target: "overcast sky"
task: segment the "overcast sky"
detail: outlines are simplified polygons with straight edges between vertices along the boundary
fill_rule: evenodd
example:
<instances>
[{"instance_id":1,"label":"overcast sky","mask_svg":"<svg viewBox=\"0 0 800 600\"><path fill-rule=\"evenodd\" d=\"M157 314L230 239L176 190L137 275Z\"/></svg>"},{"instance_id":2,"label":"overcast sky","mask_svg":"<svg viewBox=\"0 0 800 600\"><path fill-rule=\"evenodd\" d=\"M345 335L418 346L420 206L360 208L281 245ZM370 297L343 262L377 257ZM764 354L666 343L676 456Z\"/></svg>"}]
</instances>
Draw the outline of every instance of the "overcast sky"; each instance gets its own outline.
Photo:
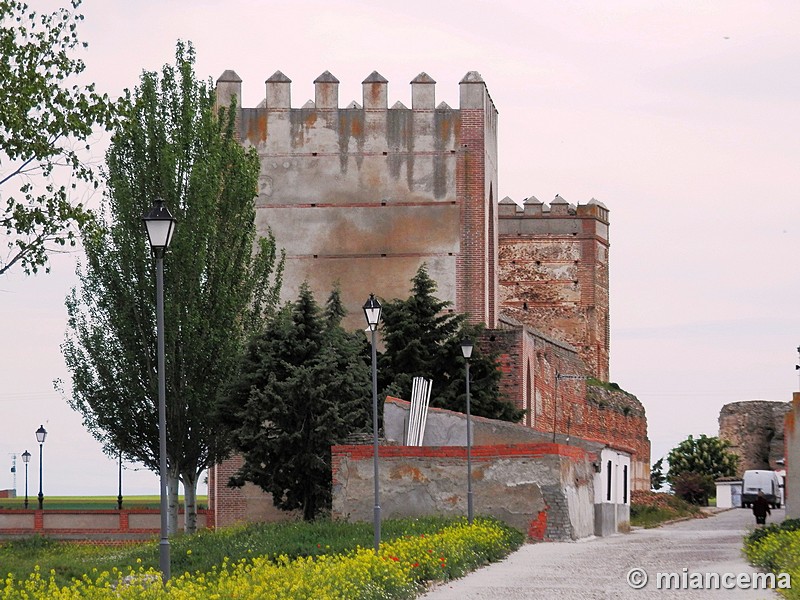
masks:
<instances>
[{"instance_id":1,"label":"overcast sky","mask_svg":"<svg viewBox=\"0 0 800 600\"><path fill-rule=\"evenodd\" d=\"M88 43L86 79L114 97L137 84L140 73L173 61L176 39L189 40L196 46L198 76L216 78L226 69L234 69L243 80L243 105L254 106L264 98L264 81L278 69L292 79L292 106L299 107L314 95L313 80L327 69L340 80L340 107L361 99L361 82L375 69L389 80L389 102L410 105L410 81L423 70L436 80L436 101L458 107L458 82L471 69L480 72L499 111L499 195L520 201L532 195L548 203L557 193L573 204L597 198L611 210L611 379L638 397L646 407L653 462L690 434L717 435L719 409L727 402L757 399L789 401L799 382L794 367L800 342L800 288L797 265L800 242L800 35L800 4L795 0L624 2L514 0L278 2L251 0L87 0L79 36ZM50 432L44 448L44 494L117 494L116 463L106 458L52 385L54 379L70 380L59 349L67 326L63 300L75 282L74 265L80 254L55 257L51 274L25 278L19 272L0 279L0 489L12 487L11 453L34 452L29 489L38 493L38 453L34 433L41 423ZM124 494L158 493L157 478L128 465ZM38 9L58 6L55 0L33 0ZM19 459L17 489L24 491L24 470Z\"/></svg>"}]
</instances>

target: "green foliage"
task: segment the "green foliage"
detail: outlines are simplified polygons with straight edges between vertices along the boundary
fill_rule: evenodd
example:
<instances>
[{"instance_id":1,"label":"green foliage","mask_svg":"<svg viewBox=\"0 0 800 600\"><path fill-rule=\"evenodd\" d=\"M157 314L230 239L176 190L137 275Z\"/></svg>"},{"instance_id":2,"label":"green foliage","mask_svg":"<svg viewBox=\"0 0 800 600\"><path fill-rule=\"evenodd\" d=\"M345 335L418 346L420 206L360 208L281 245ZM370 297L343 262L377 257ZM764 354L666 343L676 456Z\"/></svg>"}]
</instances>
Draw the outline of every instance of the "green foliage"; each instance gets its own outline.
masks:
<instances>
[{"instance_id":1,"label":"green foliage","mask_svg":"<svg viewBox=\"0 0 800 600\"><path fill-rule=\"evenodd\" d=\"M779 524L771 524L756 529L744 538L744 552L749 562L763 570L777 574L787 574L791 581L797 581L800 577L800 523L800 519L788 519ZM787 589L781 591L787 598L798 598L796 586L794 590Z\"/></svg>"},{"instance_id":2,"label":"green foliage","mask_svg":"<svg viewBox=\"0 0 800 600\"><path fill-rule=\"evenodd\" d=\"M113 121L113 105L105 95L96 94L94 85L82 86L75 80L85 69L84 61L74 56L75 51L84 47L77 36L77 26L84 17L74 11L80 4L80 0L70 1L71 9L62 7L52 13L37 13L22 1L0 0L0 158L0 191L4 192L0 218L0 227L7 237L8 252L0 261L0 276L17 264L28 274L37 272L40 267L47 267L48 253L76 243L76 228L91 224L92 214L80 203L75 203L71 197L79 180L98 187L92 169L81 160L81 152L89 149L87 142L96 124L107 128Z\"/></svg>"},{"instance_id":3,"label":"green foliage","mask_svg":"<svg viewBox=\"0 0 800 600\"><path fill-rule=\"evenodd\" d=\"M709 498L714 495L715 489L714 481L709 475L688 471L684 471L677 475L672 482L672 488L675 495L692 504L704 506L707 506Z\"/></svg>"},{"instance_id":4,"label":"green foliage","mask_svg":"<svg viewBox=\"0 0 800 600\"><path fill-rule=\"evenodd\" d=\"M794 518L796 519L786 519L779 524L773 523L755 529L745 537L745 542L746 546L755 544L767 537L785 531L800 531L800 519Z\"/></svg>"},{"instance_id":5,"label":"green foliage","mask_svg":"<svg viewBox=\"0 0 800 600\"><path fill-rule=\"evenodd\" d=\"M588 385L602 388L611 391L624 391L617 383L613 382L608 382L602 381L593 377L588 377L586 381Z\"/></svg>"},{"instance_id":6,"label":"green foliage","mask_svg":"<svg viewBox=\"0 0 800 600\"><path fill-rule=\"evenodd\" d=\"M731 444L716 437L709 437L702 435L695 439L691 435L668 453L669 472L666 477L668 482L674 486L677 477L684 472L692 472L707 476L713 481L722 477L735 476L738 459L736 455L727 450Z\"/></svg>"},{"instance_id":7,"label":"green foliage","mask_svg":"<svg viewBox=\"0 0 800 600\"><path fill-rule=\"evenodd\" d=\"M699 507L691 504L671 493L659 493L650 491L634 490L631 495L631 505L630 509L631 525L649 528L656 527L665 522L685 517L700 517L704 516Z\"/></svg>"},{"instance_id":8,"label":"green foliage","mask_svg":"<svg viewBox=\"0 0 800 600\"><path fill-rule=\"evenodd\" d=\"M258 330L277 304L283 265L271 236L256 240L254 199L260 163L255 150L245 151L234 135L234 110L217 110L212 86L195 79L193 47L177 44L176 66L166 65L160 74L145 71L137 88L120 101L121 114L107 156L107 192L104 215L97 226L82 236L87 259L78 271L81 286L66 299L69 333L62 349L72 380L71 406L83 415L85 426L112 456L120 452L157 472L159 464L157 408L158 400L154 263L141 220L157 197L163 198L179 222L164 263L166 379L169 473L181 478L189 497L201 472L226 451L212 412L221 389L232 376L247 338Z\"/></svg>"},{"instance_id":9,"label":"green foliage","mask_svg":"<svg viewBox=\"0 0 800 600\"><path fill-rule=\"evenodd\" d=\"M431 406L464 412L466 404L465 367L460 345L464 338L471 338L475 344L470 364L471 388L471 411L474 415L516 422L520 420L524 413L502 398L499 389L501 374L498 368L496 355L482 350L480 344L481 327L468 325L466 315L446 312L451 303L435 298L436 285L423 264L412 280L411 296L405 300L397 299L383 303L382 320L382 334L386 349L379 359L379 382L382 396L391 395L410 398L413 378L418 376L432 379Z\"/></svg>"},{"instance_id":10,"label":"green foliage","mask_svg":"<svg viewBox=\"0 0 800 600\"><path fill-rule=\"evenodd\" d=\"M267 324L264 330L250 342L241 364L238 376L220 402L218 409L222 422L230 433L233 447L244 457L244 464L232 483L238 486L249 480L272 494L274 505L284 510L302 509L304 519L311 520L331 507L331 461L330 446L342 442L353 433L366 431L371 422L371 376L363 355L364 344L363 333L347 334L339 325L344 314L338 288L332 292L324 311L318 306L308 285L304 284L296 301L285 305Z\"/></svg>"},{"instance_id":11,"label":"green foliage","mask_svg":"<svg viewBox=\"0 0 800 600\"><path fill-rule=\"evenodd\" d=\"M47 574L42 579L35 574L52 572L52 586L70 586L59 591L71 598L150 598L187 597L198 598L263 597L267 589L269 597L299 597L300 592L281 595L275 585L256 589L246 574L270 571L275 579L289 579L291 584L343 561L348 561L324 589L320 586L302 597L341 598L344 586L364 585L362 592L345 597L372 598L410 598L426 581L440 581L461 576L478 566L501 559L524 542L524 534L494 519L478 518L471 527L462 519L426 518L386 520L382 528L381 558L375 557L371 550L372 524L317 521L309 523L257 524L174 538L171 542L172 584L185 589L165 590L159 585L144 591L127 585L119 588L116 579L131 571L153 573L158 566L158 541L115 547L50 542L39 538L0 545L3 556L4 579L0 584L0 593L5 598L41 598L56 587L48 588ZM398 595L385 587L392 578L396 579L398 566L404 571L400 581L409 593ZM112 586L104 588L91 583L110 571ZM224 581L234 585L212 593L204 584L214 587ZM237 581L231 581L232 571L238 571ZM365 561L372 561L372 568L366 569ZM363 580L368 570L373 579ZM301 565L293 562L303 558Z\"/></svg>"},{"instance_id":12,"label":"green foliage","mask_svg":"<svg viewBox=\"0 0 800 600\"><path fill-rule=\"evenodd\" d=\"M666 481L666 477L663 472L663 456L651 466L650 477L651 489L657 491L663 488Z\"/></svg>"}]
</instances>

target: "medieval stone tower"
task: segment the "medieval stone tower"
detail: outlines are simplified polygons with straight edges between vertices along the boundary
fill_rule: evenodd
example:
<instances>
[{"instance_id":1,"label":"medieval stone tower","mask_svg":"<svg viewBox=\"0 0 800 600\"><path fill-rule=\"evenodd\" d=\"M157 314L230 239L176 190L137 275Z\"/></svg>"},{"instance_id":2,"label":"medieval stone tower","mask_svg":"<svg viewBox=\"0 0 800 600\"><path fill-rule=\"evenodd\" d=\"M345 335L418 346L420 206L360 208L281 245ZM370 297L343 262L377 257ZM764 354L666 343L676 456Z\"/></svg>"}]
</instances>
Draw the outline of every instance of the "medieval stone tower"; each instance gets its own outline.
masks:
<instances>
[{"instance_id":1,"label":"medieval stone tower","mask_svg":"<svg viewBox=\"0 0 800 600\"><path fill-rule=\"evenodd\" d=\"M609 267L608 263L609 233L608 209L595 200L575 207L557 195L549 206L530 196L521 207L506 197L499 205L499 244L500 286L503 312L521 322L573 346L586 364L591 374L602 382L609 380Z\"/></svg>"},{"instance_id":2,"label":"medieval stone tower","mask_svg":"<svg viewBox=\"0 0 800 600\"><path fill-rule=\"evenodd\" d=\"M469 313L472 322L482 322L491 328L496 325L498 304L497 275L497 113L481 76L471 71L460 82L460 108L435 103L435 81L423 72L412 81L412 107L388 106L388 81L375 71L363 81L363 104L353 103L339 109L338 80L327 71L315 79L315 99L298 108L291 108L291 81L279 71L266 80L266 99L256 108L240 108L240 133L243 144L257 148L262 163L259 194L256 201L258 229L270 228L288 255L282 297L294 299L303 280L323 299L338 280L351 326L363 325L360 307L371 292L384 299L407 297L412 276L424 262L437 285L439 298L451 301L456 311ZM217 82L218 101L224 105L241 96L242 82L234 72L226 71Z\"/></svg>"},{"instance_id":3,"label":"medieval stone tower","mask_svg":"<svg viewBox=\"0 0 800 600\"><path fill-rule=\"evenodd\" d=\"M499 352L503 394L526 413L524 424L543 440L569 444L582 439L630 457L630 488L649 489L649 442L644 408L636 398L616 387L589 385L588 376L606 382L609 377L609 210L596 200L574 206L559 196L546 205L532 196L519 204L508 199L498 202L498 113L480 74L469 71L459 83L459 108L436 102L436 82L423 72L411 81L411 109L398 102L389 107L389 83L376 71L362 81L362 100L339 108L338 80L327 70L314 81L314 100L293 109L291 80L279 71L266 80L265 100L256 107L237 109L240 142L257 150L262 164L256 204L257 226L262 235L270 228L287 257L282 294L283 300L295 299L304 280L322 300L338 281L348 316L344 324L352 329L365 327L361 306L371 292L386 300L408 297L411 279L423 262L438 286L437 296L452 303L453 310L467 313L471 322L487 325L484 343ZM238 467L236 458L212 469L209 488L216 510L242 516L253 503L242 495L256 492L225 489L224 482ZM242 96L242 80L231 70L217 80L218 103L223 106Z\"/></svg>"}]
</instances>

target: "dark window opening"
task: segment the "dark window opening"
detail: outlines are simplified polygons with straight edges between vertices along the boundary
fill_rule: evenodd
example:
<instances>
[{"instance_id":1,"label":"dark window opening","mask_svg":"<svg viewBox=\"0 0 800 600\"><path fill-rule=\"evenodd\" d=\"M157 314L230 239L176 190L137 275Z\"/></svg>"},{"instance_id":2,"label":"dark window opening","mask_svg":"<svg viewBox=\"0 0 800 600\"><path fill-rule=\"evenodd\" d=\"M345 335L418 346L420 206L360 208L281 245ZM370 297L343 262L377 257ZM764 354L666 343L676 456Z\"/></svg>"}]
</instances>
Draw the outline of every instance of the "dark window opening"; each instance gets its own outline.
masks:
<instances>
[{"instance_id":1,"label":"dark window opening","mask_svg":"<svg viewBox=\"0 0 800 600\"><path fill-rule=\"evenodd\" d=\"M623 471L623 503L626 504L628 503L628 466L624 464Z\"/></svg>"}]
</instances>

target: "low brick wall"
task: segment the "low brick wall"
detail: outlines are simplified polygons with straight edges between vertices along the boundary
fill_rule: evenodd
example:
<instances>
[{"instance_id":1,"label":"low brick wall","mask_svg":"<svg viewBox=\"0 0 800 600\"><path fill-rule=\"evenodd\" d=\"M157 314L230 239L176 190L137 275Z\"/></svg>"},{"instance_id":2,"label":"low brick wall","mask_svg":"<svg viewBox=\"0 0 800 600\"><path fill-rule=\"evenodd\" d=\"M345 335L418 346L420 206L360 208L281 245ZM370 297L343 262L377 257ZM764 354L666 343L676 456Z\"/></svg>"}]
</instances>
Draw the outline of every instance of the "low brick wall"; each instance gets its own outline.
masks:
<instances>
[{"instance_id":1,"label":"low brick wall","mask_svg":"<svg viewBox=\"0 0 800 600\"><path fill-rule=\"evenodd\" d=\"M494 516L523 531L533 540L566 540L583 538L594 534L594 471L591 454L578 447L549 443L477 446L472 448L473 505L475 514ZM466 448L455 446L426 447L382 446L379 450L380 482L382 519L428 515L466 515L467 477ZM333 446L333 517L354 521L372 521L374 506L373 449L371 445Z\"/></svg>"},{"instance_id":2,"label":"low brick wall","mask_svg":"<svg viewBox=\"0 0 800 600\"><path fill-rule=\"evenodd\" d=\"M117 510L20 510L0 509L0 538L15 538L39 535L62 540L112 540L117 541L150 539L160 535L160 511L155 509ZM199 509L197 516L197 529L214 528L213 517L209 510ZM183 514L181 511L178 524L179 530L183 530Z\"/></svg>"},{"instance_id":3,"label":"low brick wall","mask_svg":"<svg viewBox=\"0 0 800 600\"><path fill-rule=\"evenodd\" d=\"M272 495L263 491L260 487L248 482L244 486L235 488L227 485L231 478L243 465L243 458L239 455L235 455L209 468L208 493L208 507L216 527L226 527L243 523L292 521L302 517L302 513L295 511L282 511L274 506Z\"/></svg>"}]
</instances>

